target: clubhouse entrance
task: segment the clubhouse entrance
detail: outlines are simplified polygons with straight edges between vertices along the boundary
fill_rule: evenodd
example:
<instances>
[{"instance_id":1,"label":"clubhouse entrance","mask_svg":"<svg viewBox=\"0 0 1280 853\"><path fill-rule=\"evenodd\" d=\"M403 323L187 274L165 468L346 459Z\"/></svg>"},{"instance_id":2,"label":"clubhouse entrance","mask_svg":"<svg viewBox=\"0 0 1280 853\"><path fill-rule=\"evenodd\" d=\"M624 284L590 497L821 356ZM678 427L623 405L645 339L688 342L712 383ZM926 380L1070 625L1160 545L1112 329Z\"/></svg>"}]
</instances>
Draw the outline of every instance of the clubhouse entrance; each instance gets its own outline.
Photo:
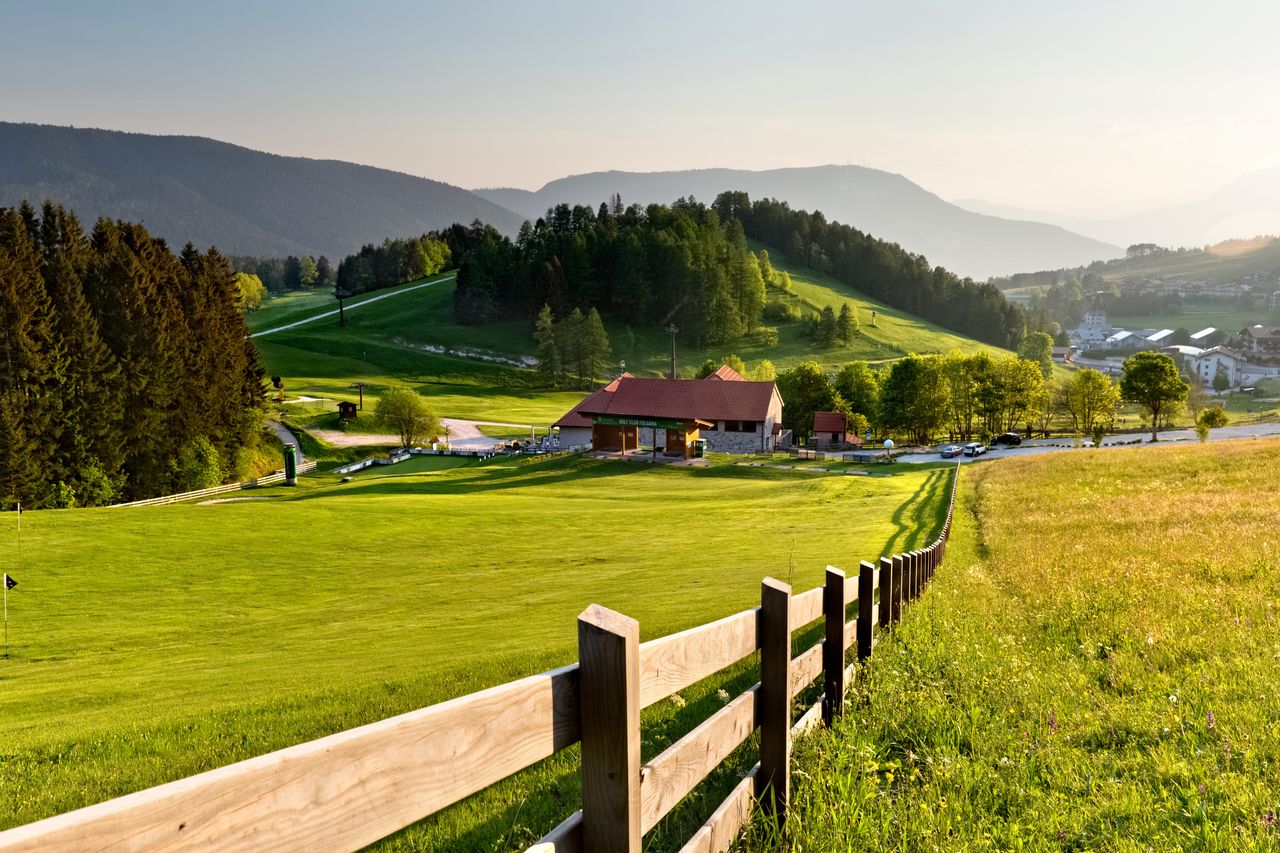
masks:
<instances>
[{"instance_id":1,"label":"clubhouse entrance","mask_svg":"<svg viewBox=\"0 0 1280 853\"><path fill-rule=\"evenodd\" d=\"M712 422L696 419L675 420L661 418L629 417L598 415L592 418L592 446L593 450L627 453L640 449L641 429L651 433L653 452L691 460L694 456L700 429L715 427Z\"/></svg>"}]
</instances>

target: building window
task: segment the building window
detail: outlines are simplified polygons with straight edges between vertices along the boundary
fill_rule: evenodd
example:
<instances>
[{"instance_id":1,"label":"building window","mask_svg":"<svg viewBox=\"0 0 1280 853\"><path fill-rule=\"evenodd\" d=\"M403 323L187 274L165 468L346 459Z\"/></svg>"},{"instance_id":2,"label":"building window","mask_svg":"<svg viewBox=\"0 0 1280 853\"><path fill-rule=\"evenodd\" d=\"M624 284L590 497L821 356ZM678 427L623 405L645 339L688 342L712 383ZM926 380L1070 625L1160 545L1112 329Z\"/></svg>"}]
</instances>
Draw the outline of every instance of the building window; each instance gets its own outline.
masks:
<instances>
[{"instance_id":1,"label":"building window","mask_svg":"<svg viewBox=\"0 0 1280 853\"><path fill-rule=\"evenodd\" d=\"M755 432L755 423L747 421L733 421L725 420L723 428L725 432Z\"/></svg>"}]
</instances>

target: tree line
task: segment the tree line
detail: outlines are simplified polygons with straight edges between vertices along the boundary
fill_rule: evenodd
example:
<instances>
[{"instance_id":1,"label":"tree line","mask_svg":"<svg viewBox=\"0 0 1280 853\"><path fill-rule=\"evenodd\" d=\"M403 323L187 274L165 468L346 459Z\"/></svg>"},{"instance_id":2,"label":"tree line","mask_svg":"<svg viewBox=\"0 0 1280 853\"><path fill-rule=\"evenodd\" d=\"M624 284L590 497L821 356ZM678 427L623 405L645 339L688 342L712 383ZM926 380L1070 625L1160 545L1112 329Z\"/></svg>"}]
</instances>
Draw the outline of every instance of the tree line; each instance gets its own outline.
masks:
<instances>
[{"instance_id":1,"label":"tree line","mask_svg":"<svg viewBox=\"0 0 1280 853\"><path fill-rule=\"evenodd\" d=\"M232 256L229 260L234 271L250 276L256 276L268 292L279 292L309 288L322 288L332 285L335 279L335 271L329 259L322 255L317 259L310 256L297 257L292 255L285 258L269 258L265 259L248 256Z\"/></svg>"},{"instance_id":2,"label":"tree line","mask_svg":"<svg viewBox=\"0 0 1280 853\"><path fill-rule=\"evenodd\" d=\"M557 321L569 317L575 308L587 313L590 308L633 324L678 325L684 338L699 345L727 344L754 332L759 326L765 302L765 281L757 257L748 249L740 224L721 222L713 210L695 201L681 199L671 205L623 206L618 196L594 210L586 206L557 205L534 223L525 222L514 242L498 237L473 248L460 262L454 303L458 321L469 324L536 315L545 304Z\"/></svg>"},{"instance_id":3,"label":"tree line","mask_svg":"<svg viewBox=\"0 0 1280 853\"><path fill-rule=\"evenodd\" d=\"M88 235L72 213L47 202L39 213L25 202L19 208L0 209L0 507L98 505L211 485L248 466L261 428L263 372L256 349L248 339L234 271L226 258L212 249L202 253L189 244L177 255L139 224L101 219Z\"/></svg>"},{"instance_id":4,"label":"tree line","mask_svg":"<svg viewBox=\"0 0 1280 853\"><path fill-rule=\"evenodd\" d=\"M959 277L941 267L931 267L925 258L838 222L828 222L820 211L792 210L786 202L770 199L751 200L746 192L728 192L720 194L712 205L722 221L738 221L748 237L780 249L792 263L802 264L830 276L890 305L960 333L998 347L1016 348L1026 324L1021 308L1007 301L995 286Z\"/></svg>"},{"instance_id":5,"label":"tree line","mask_svg":"<svg viewBox=\"0 0 1280 853\"><path fill-rule=\"evenodd\" d=\"M863 436L868 429L882 436L891 435L924 445L943 435L952 441L989 440L996 435L1014 431L1047 431L1056 425L1078 436L1097 437L1113 428L1120 402L1136 403L1152 424L1152 439L1186 403L1190 387L1167 354L1139 352L1126 361L1121 382L1093 369L1077 370L1066 382L1057 383L1043 363L1030 358L955 351L946 355L909 355L878 369L865 362L851 362L829 376L817 362L806 362L777 376L778 387L784 401L783 423L801 444L812 434L813 414L818 411L844 412L849 430ZM1211 409L1197 406L1193 411L1198 424ZM1210 427L1223 425L1216 415L1211 416Z\"/></svg>"}]
</instances>

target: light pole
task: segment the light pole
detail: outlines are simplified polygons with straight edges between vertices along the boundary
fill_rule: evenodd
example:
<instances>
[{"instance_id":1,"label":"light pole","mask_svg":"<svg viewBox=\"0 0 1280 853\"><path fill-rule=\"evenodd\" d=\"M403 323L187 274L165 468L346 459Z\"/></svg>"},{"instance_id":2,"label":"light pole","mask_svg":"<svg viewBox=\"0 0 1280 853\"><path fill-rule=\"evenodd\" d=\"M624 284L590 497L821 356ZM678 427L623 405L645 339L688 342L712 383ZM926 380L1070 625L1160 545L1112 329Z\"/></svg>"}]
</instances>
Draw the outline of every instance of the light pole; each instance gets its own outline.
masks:
<instances>
[{"instance_id":1,"label":"light pole","mask_svg":"<svg viewBox=\"0 0 1280 853\"><path fill-rule=\"evenodd\" d=\"M676 379L675 339L679 329L673 322L667 326L666 331L671 335L670 352L670 379Z\"/></svg>"}]
</instances>

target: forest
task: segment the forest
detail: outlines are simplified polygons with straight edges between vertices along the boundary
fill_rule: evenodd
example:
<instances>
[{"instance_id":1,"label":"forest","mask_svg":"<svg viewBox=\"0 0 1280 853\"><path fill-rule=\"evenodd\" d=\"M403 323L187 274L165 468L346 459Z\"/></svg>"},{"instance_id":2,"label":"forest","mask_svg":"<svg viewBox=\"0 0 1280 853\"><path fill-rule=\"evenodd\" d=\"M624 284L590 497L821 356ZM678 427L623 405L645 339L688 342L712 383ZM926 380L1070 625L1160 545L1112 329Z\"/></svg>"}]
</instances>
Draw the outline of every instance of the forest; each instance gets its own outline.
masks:
<instances>
[{"instance_id":1,"label":"forest","mask_svg":"<svg viewBox=\"0 0 1280 853\"><path fill-rule=\"evenodd\" d=\"M722 222L738 221L746 236L781 250L791 262L804 264L888 304L952 330L995 346L1016 349L1024 330L1025 318L1019 307L1007 301L995 286L959 277L941 267L931 267L925 257L911 253L896 244L880 240L839 222L828 222L821 212L793 211L787 203L771 199L750 200L745 192L721 193L712 205Z\"/></svg>"},{"instance_id":2,"label":"forest","mask_svg":"<svg viewBox=\"0 0 1280 853\"><path fill-rule=\"evenodd\" d=\"M139 224L101 218L88 235L71 212L46 202L39 214L27 203L0 211L0 508L101 505L212 485L248 466L261 429L263 373L255 346L249 342L234 271L227 259L211 249L203 253L188 245L177 255Z\"/></svg>"},{"instance_id":3,"label":"forest","mask_svg":"<svg viewBox=\"0 0 1280 853\"><path fill-rule=\"evenodd\" d=\"M593 309L634 324L664 325L673 322L700 345L724 345L755 333L766 311L767 285L779 283L748 247L748 237L783 252L789 260L809 266L889 304L986 343L1015 349L1025 329L1025 316L994 287L958 277L898 247L838 223L828 223L820 212L808 213L770 199L751 201L745 193L722 193L711 206L683 198L671 205L623 206L618 196L594 210L585 206L556 205L534 223L524 223L514 243L492 231L461 255L454 303L459 322L478 323L515 317L532 318L547 304L558 321L576 309Z\"/></svg>"}]
</instances>

